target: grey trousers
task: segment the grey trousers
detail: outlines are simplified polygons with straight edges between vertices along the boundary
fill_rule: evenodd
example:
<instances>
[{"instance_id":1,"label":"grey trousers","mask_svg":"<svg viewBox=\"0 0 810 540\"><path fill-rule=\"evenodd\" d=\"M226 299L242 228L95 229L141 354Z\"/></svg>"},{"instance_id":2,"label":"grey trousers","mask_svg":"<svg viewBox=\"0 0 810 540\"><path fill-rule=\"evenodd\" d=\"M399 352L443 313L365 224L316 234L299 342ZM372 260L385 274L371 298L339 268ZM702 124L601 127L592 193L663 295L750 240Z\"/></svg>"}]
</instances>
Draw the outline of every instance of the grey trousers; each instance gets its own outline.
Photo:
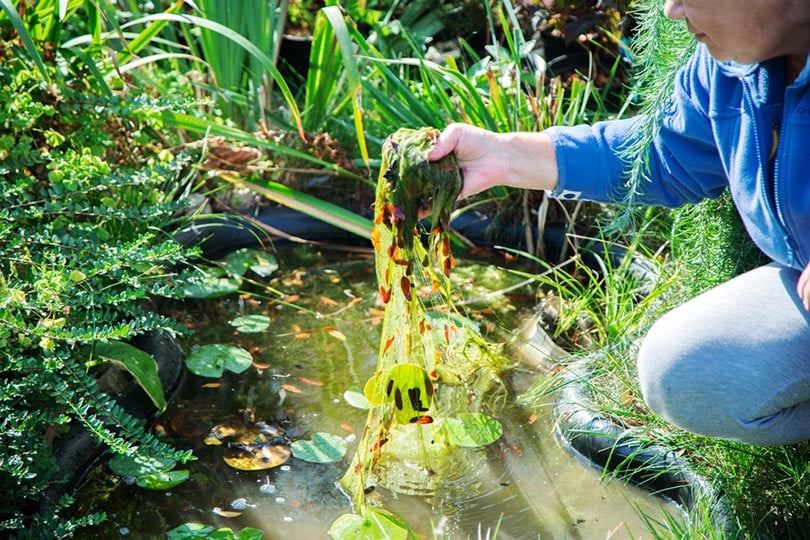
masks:
<instances>
[{"instance_id":1,"label":"grey trousers","mask_svg":"<svg viewBox=\"0 0 810 540\"><path fill-rule=\"evenodd\" d=\"M642 393L650 408L665 420L696 434L739 441L759 445L782 445L810 439L810 314L803 307L796 291L799 272L772 264L741 275L677 307L655 323L645 338L639 351L638 370Z\"/></svg>"}]
</instances>

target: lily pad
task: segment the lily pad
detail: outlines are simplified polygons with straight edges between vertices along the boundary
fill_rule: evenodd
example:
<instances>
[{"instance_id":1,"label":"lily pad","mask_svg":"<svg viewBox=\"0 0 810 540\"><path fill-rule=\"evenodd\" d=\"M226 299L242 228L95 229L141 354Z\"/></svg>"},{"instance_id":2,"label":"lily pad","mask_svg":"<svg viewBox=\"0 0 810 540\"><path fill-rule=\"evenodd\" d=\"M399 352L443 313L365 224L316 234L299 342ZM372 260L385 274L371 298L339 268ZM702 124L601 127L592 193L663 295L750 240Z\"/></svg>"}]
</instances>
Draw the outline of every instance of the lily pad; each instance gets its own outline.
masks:
<instances>
[{"instance_id":1,"label":"lily pad","mask_svg":"<svg viewBox=\"0 0 810 540\"><path fill-rule=\"evenodd\" d=\"M293 456L302 460L314 463L331 463L339 460L347 453L347 445L344 439L336 435L328 433L313 433L310 440L299 440L295 441L291 444L291 448Z\"/></svg>"},{"instance_id":2,"label":"lily pad","mask_svg":"<svg viewBox=\"0 0 810 540\"><path fill-rule=\"evenodd\" d=\"M250 353L240 347L226 344L212 344L201 346L193 350L186 358L186 365L191 372L204 377L216 378L221 377L225 370L240 374L252 365L253 359Z\"/></svg>"},{"instance_id":3,"label":"lily pad","mask_svg":"<svg viewBox=\"0 0 810 540\"><path fill-rule=\"evenodd\" d=\"M246 315L237 317L230 322L230 325L235 327L239 332L246 333L259 333L267 330L270 324L270 318L262 315Z\"/></svg>"},{"instance_id":4,"label":"lily pad","mask_svg":"<svg viewBox=\"0 0 810 540\"><path fill-rule=\"evenodd\" d=\"M212 526L196 522L190 522L179 526L167 532L166 536L168 540L196 540L200 539L223 540L262 540L264 537L264 533L257 529L249 527L243 528L237 536L230 528L225 527L216 529Z\"/></svg>"},{"instance_id":5,"label":"lily pad","mask_svg":"<svg viewBox=\"0 0 810 540\"><path fill-rule=\"evenodd\" d=\"M205 298L213 298L227 295L238 291L242 283L241 277L226 276L226 271L218 267L206 268L204 276L195 276L189 279L183 289L184 296L190 298L204 299Z\"/></svg>"},{"instance_id":6,"label":"lily pad","mask_svg":"<svg viewBox=\"0 0 810 540\"><path fill-rule=\"evenodd\" d=\"M189 470L179 470L175 471L169 471L150 474L137 477L136 484L141 487L152 490L166 490L176 486L186 481L189 476Z\"/></svg>"},{"instance_id":7,"label":"lily pad","mask_svg":"<svg viewBox=\"0 0 810 540\"><path fill-rule=\"evenodd\" d=\"M352 387L345 391L343 395L344 400L351 406L360 409L366 410L370 408L371 404L359 387Z\"/></svg>"},{"instance_id":8,"label":"lily pad","mask_svg":"<svg viewBox=\"0 0 810 540\"><path fill-rule=\"evenodd\" d=\"M252 271L261 277L268 277L278 269L278 263L274 256L267 253L252 249L245 248L230 253L223 261L223 269L230 275L235 277L244 275L248 269Z\"/></svg>"},{"instance_id":9,"label":"lily pad","mask_svg":"<svg viewBox=\"0 0 810 540\"><path fill-rule=\"evenodd\" d=\"M329 536L334 540L405 540L410 537L415 537L413 531L407 526L402 518L382 509L367 507L362 515L352 514L344 514L338 517L332 524L329 530Z\"/></svg>"},{"instance_id":10,"label":"lily pad","mask_svg":"<svg viewBox=\"0 0 810 540\"><path fill-rule=\"evenodd\" d=\"M239 448L233 448L227 449L223 459L229 466L238 470L247 471L254 471L270 469L284 464L289 458L292 453L288 445L279 445L261 444L263 445L246 446Z\"/></svg>"},{"instance_id":11,"label":"lily pad","mask_svg":"<svg viewBox=\"0 0 810 540\"><path fill-rule=\"evenodd\" d=\"M443 423L445 431L451 442L457 446L464 447L478 447L485 446L494 442L502 435L502 425L495 419L487 415L479 413L460 413L457 418L445 418Z\"/></svg>"}]
</instances>

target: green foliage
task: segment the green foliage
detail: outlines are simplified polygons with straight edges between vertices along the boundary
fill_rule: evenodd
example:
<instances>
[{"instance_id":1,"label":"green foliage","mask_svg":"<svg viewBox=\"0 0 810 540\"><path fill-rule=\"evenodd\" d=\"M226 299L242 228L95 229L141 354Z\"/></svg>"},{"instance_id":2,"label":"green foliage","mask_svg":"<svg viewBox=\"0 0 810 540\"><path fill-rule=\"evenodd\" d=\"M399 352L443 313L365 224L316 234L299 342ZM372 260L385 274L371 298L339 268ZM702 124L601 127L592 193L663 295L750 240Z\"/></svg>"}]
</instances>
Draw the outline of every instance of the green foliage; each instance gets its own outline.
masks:
<instances>
[{"instance_id":1,"label":"green foliage","mask_svg":"<svg viewBox=\"0 0 810 540\"><path fill-rule=\"evenodd\" d=\"M640 113L643 119L633 143L623 152L629 170L625 196L627 205L632 206L637 199L638 193L643 192L648 173L648 163L650 144L657 135L666 102L672 94L678 69L684 65L694 51L696 43L693 36L688 32L683 21L674 21L665 17L662 3L652 0L636 1L634 13L639 25L632 48L635 54L634 63L636 71L634 82L641 105ZM614 228L624 228L632 217L631 212L627 212Z\"/></svg>"},{"instance_id":2,"label":"green foliage","mask_svg":"<svg viewBox=\"0 0 810 540\"><path fill-rule=\"evenodd\" d=\"M718 199L705 201L699 204L679 209L674 212L674 220L672 232L672 256L680 273L679 281L687 297L692 297L737 275L767 263L767 258L756 246L750 238L731 199L730 193L726 193Z\"/></svg>"},{"instance_id":3,"label":"green foliage","mask_svg":"<svg viewBox=\"0 0 810 540\"><path fill-rule=\"evenodd\" d=\"M16 38L0 42L5 61L0 65L0 170L5 184L0 196L0 366L3 373L0 402L0 531L35 537L68 536L76 527L99 520L101 515L71 520L63 517L72 500L67 495L49 503L50 512L39 511L41 501L52 485L64 481L53 457L53 438L78 422L115 453L129 453L137 446L144 452L185 462L191 454L171 449L147 431L144 421L134 418L99 387L92 348L99 341L109 346L149 331L178 332L178 324L145 308L149 299L158 296L175 296L179 290L172 269L185 262L188 252L165 232L182 208L173 198L182 189L185 160L173 158L156 135L160 127L160 109L177 105L161 99L112 97L83 77L83 67L72 64L58 53L45 65L48 83L27 65L28 45ZM143 373L158 403L164 398Z\"/></svg>"},{"instance_id":4,"label":"green foliage","mask_svg":"<svg viewBox=\"0 0 810 540\"><path fill-rule=\"evenodd\" d=\"M187 523L173 529L167 533L167 540L174 540L210 539L223 540L261 540L265 537L262 532L256 529L248 527L241 530L239 534L235 534L230 528L225 527L217 529L213 527L200 523Z\"/></svg>"}]
</instances>

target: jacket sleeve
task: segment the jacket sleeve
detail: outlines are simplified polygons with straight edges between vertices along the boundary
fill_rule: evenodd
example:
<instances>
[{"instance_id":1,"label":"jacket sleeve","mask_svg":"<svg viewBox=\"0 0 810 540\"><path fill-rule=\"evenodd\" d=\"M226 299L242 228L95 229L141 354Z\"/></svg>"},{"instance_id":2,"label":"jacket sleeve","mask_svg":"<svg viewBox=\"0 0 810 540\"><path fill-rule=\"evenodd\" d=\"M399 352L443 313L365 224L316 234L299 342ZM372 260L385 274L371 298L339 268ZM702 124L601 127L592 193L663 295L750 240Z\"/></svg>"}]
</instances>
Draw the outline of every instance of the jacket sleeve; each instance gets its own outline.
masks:
<instances>
[{"instance_id":1,"label":"jacket sleeve","mask_svg":"<svg viewBox=\"0 0 810 540\"><path fill-rule=\"evenodd\" d=\"M652 144L649 155L649 172L647 178L639 180L637 202L671 207L719 196L728 183L713 134L710 120L706 112L709 98L708 81L711 76L710 60L705 51L699 50L677 75L673 97L666 103L659 132ZM589 126L556 127L545 130L554 142L558 163L559 183L551 195L558 198L580 199L612 203L625 201L627 193L627 165L620 153L632 143L642 123L642 116L629 119L599 122Z\"/></svg>"}]
</instances>

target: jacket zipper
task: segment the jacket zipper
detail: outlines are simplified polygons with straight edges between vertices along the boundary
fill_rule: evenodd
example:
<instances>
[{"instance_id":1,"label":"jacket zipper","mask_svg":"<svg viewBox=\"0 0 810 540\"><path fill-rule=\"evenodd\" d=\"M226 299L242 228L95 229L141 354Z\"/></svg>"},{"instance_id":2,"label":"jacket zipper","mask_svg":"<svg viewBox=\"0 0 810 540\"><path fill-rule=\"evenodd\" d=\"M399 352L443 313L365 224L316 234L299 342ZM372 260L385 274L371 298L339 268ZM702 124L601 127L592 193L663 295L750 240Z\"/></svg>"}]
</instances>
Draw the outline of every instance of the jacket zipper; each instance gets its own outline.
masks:
<instances>
[{"instance_id":1,"label":"jacket zipper","mask_svg":"<svg viewBox=\"0 0 810 540\"><path fill-rule=\"evenodd\" d=\"M790 241L790 237L783 218L782 207L778 194L779 172L780 158L783 152L784 140L779 140L777 145L772 174L770 164L766 162L766 166L762 168L764 179L761 186L768 210L775 218L780 230L787 253L787 265L793 267L795 260L795 252ZM754 106L751 87L747 80L743 80L745 87L744 95L751 112L751 118L754 125L753 133L759 134L759 120L756 107ZM761 165L763 158L761 145L758 135L755 139L757 153ZM783 103L780 128L784 126L787 107L787 103ZM781 128L779 137L783 136Z\"/></svg>"}]
</instances>

